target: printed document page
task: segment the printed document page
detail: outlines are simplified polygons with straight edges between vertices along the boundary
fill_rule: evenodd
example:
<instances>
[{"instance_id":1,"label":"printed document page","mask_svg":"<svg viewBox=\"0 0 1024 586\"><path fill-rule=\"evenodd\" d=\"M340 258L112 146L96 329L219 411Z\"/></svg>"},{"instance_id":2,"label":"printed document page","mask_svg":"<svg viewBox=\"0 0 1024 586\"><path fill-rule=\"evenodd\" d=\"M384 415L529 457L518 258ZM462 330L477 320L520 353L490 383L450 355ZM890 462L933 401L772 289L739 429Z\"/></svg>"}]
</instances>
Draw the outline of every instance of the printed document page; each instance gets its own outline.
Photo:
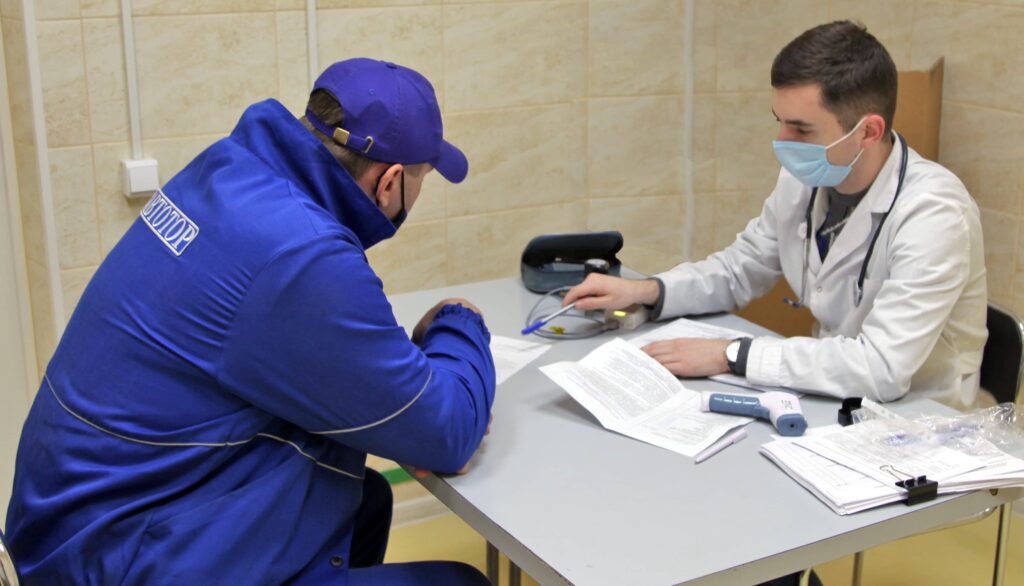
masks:
<instances>
[{"instance_id":1,"label":"printed document page","mask_svg":"<svg viewBox=\"0 0 1024 586\"><path fill-rule=\"evenodd\" d=\"M751 420L745 417L701 412L701 394L688 389L662 365L636 347L620 339L614 339L597 348L578 362L561 362L541 367L541 371L569 393L574 399L590 411L605 428L690 457L694 456L730 430Z\"/></svg>"},{"instance_id":2,"label":"printed document page","mask_svg":"<svg viewBox=\"0 0 1024 586\"><path fill-rule=\"evenodd\" d=\"M746 333L741 331L683 318L679 318L663 326L630 339L630 343L641 348L653 342L678 338L731 339L750 336ZM710 376L710 379L726 384L762 391L780 390L778 388L752 384L743 377L728 373Z\"/></svg>"},{"instance_id":3,"label":"printed document page","mask_svg":"<svg viewBox=\"0 0 1024 586\"><path fill-rule=\"evenodd\" d=\"M798 445L868 476L884 484L914 476L926 475L930 479L940 482L985 466L982 460L938 444L912 431L904 430L892 430L883 421L869 420L823 435L806 436L792 440Z\"/></svg>"},{"instance_id":4,"label":"printed document page","mask_svg":"<svg viewBox=\"0 0 1024 586\"><path fill-rule=\"evenodd\" d=\"M529 341L496 335L492 335L490 346L495 365L498 385L502 383L530 363L538 358L550 348L550 344Z\"/></svg>"}]
</instances>

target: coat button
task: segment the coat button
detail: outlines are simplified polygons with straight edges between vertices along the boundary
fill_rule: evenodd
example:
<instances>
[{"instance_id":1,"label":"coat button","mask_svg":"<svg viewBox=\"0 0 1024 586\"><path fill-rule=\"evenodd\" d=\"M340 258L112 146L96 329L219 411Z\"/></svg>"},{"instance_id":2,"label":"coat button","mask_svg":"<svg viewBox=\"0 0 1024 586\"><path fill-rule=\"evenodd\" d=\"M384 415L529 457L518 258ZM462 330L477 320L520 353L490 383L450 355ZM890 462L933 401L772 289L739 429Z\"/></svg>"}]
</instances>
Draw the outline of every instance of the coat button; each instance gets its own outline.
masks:
<instances>
[{"instance_id":1,"label":"coat button","mask_svg":"<svg viewBox=\"0 0 1024 586\"><path fill-rule=\"evenodd\" d=\"M822 293L822 287L817 287L816 290L817 293Z\"/></svg>"},{"instance_id":2,"label":"coat button","mask_svg":"<svg viewBox=\"0 0 1024 586\"><path fill-rule=\"evenodd\" d=\"M330 558L330 564L334 567L341 567L344 561L341 555L335 555Z\"/></svg>"}]
</instances>

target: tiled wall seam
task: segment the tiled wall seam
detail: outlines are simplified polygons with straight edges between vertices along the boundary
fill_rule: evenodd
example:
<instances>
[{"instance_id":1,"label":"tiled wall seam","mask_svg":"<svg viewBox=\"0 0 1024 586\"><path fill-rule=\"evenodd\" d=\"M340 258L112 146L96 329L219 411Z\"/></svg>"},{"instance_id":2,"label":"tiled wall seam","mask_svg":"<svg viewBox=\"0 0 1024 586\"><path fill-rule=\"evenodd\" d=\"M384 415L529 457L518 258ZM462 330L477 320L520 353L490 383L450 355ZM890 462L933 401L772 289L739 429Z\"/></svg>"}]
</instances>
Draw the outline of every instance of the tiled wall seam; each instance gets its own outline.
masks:
<instances>
[{"instance_id":1,"label":"tiled wall seam","mask_svg":"<svg viewBox=\"0 0 1024 586\"><path fill-rule=\"evenodd\" d=\"M97 245L100 249L101 259L104 255L102 249L102 238L100 218L101 214L99 199L96 190L97 184L95 150L92 146L95 142L93 134L92 113L92 96L90 89L89 67L86 61L85 30L85 24L84 19L80 19L80 33L82 40L82 69L86 87L85 98L86 110L89 114L89 122L87 126L89 137L89 151L90 173L93 183L92 201L96 220L94 228ZM67 312L66 317L70 319L72 307Z\"/></svg>"},{"instance_id":2,"label":"tiled wall seam","mask_svg":"<svg viewBox=\"0 0 1024 586\"><path fill-rule=\"evenodd\" d=\"M1021 109L1017 110L993 107L993 106L967 101L951 99L943 99L944 104L963 106L992 112L1019 115L1024 115L1024 96L1022 96L1021 103Z\"/></svg>"}]
</instances>

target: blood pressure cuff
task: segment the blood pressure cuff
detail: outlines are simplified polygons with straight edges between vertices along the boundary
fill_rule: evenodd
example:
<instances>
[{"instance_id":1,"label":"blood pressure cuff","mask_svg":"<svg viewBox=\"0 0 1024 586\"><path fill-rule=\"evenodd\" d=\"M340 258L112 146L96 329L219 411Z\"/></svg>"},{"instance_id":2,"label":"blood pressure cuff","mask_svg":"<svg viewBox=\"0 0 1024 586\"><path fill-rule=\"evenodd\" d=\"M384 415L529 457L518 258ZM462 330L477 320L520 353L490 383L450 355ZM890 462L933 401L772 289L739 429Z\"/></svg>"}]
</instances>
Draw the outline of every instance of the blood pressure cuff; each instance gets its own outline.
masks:
<instances>
[{"instance_id":1,"label":"blood pressure cuff","mask_svg":"<svg viewBox=\"0 0 1024 586\"><path fill-rule=\"evenodd\" d=\"M543 293L560 287L571 286L581 283L585 276L584 263L590 259L602 259L608 262L610 266L608 274L619 276L621 268L621 262L616 256L623 246L623 238L621 233L616 231L554 234L537 236L528 243L522 254L521 261L521 274L524 286L531 291Z\"/></svg>"}]
</instances>

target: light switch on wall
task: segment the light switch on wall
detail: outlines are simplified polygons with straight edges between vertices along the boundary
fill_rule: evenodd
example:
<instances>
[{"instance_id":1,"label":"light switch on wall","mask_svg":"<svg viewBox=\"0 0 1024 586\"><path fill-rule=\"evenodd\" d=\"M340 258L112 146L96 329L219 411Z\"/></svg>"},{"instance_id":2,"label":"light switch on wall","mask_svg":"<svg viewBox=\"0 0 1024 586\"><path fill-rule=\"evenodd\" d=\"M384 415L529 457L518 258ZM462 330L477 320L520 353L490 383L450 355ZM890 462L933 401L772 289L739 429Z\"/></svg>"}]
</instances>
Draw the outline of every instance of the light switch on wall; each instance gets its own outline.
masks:
<instances>
[{"instance_id":1,"label":"light switch on wall","mask_svg":"<svg viewBox=\"0 0 1024 586\"><path fill-rule=\"evenodd\" d=\"M128 199L148 197L159 188L158 162L154 159L137 159L135 160L122 160L123 193Z\"/></svg>"}]
</instances>

